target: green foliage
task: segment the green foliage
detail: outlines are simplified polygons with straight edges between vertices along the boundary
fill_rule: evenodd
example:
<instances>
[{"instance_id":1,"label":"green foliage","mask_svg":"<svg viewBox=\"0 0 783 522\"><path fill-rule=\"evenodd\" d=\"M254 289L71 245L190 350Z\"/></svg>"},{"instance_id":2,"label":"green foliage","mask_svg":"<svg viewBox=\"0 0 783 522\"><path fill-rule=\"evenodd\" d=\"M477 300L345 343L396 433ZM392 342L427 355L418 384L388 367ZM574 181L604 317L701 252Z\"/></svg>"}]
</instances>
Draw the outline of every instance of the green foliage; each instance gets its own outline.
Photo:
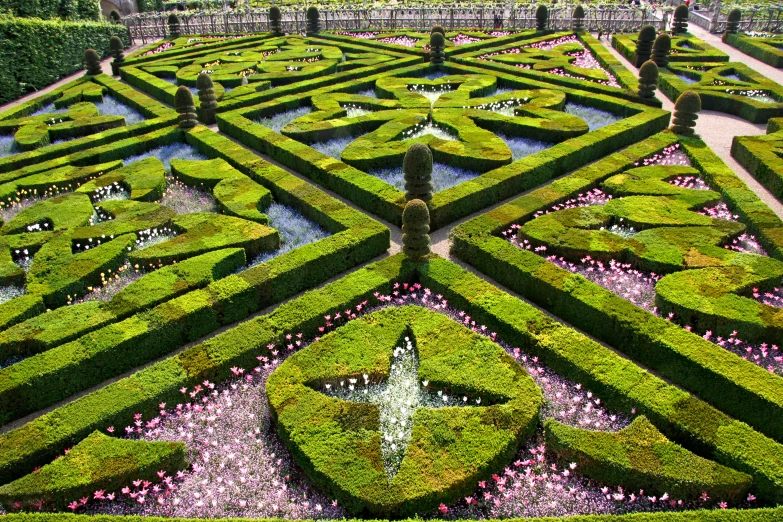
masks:
<instances>
[{"instance_id":1,"label":"green foliage","mask_svg":"<svg viewBox=\"0 0 783 522\"><path fill-rule=\"evenodd\" d=\"M669 54L671 50L671 37L667 34L664 33L657 36L653 44L652 53L652 59L660 69L668 66Z\"/></svg>"},{"instance_id":2,"label":"green foliage","mask_svg":"<svg viewBox=\"0 0 783 522\"><path fill-rule=\"evenodd\" d=\"M197 125L197 119L196 112L191 91L185 86L180 85L177 89L175 96L174 103L175 108L179 114L178 123L179 121L179 127L186 130L191 129Z\"/></svg>"},{"instance_id":3,"label":"green foliage","mask_svg":"<svg viewBox=\"0 0 783 522\"><path fill-rule=\"evenodd\" d=\"M59 0L55 1L47 0L40 0L35 2L23 0L6 0L3 4L3 9L9 11L12 16L23 18L52 19L65 18L73 20L85 20L96 21L100 20L100 6L98 0Z\"/></svg>"},{"instance_id":4,"label":"green foliage","mask_svg":"<svg viewBox=\"0 0 783 522\"><path fill-rule=\"evenodd\" d=\"M779 35L772 38L752 37L741 34L734 34L727 32L723 34L723 41L729 45L740 50L744 53L756 58L763 62L775 67L779 68L783 67L783 50L781 47L781 39Z\"/></svg>"},{"instance_id":5,"label":"green foliage","mask_svg":"<svg viewBox=\"0 0 783 522\"><path fill-rule=\"evenodd\" d=\"M546 5L540 4L537 8L535 13L536 23L536 31L543 31L547 29L549 16L548 9Z\"/></svg>"},{"instance_id":6,"label":"green foliage","mask_svg":"<svg viewBox=\"0 0 783 522\"><path fill-rule=\"evenodd\" d=\"M430 61L434 64L441 64L445 59L445 55L444 51L445 47L445 38L441 32L433 31L430 38Z\"/></svg>"},{"instance_id":7,"label":"green foliage","mask_svg":"<svg viewBox=\"0 0 783 522\"><path fill-rule=\"evenodd\" d=\"M172 39L181 37L181 23L179 18L176 14L172 13L168 15L167 23L169 35Z\"/></svg>"},{"instance_id":8,"label":"green foliage","mask_svg":"<svg viewBox=\"0 0 783 522\"><path fill-rule=\"evenodd\" d=\"M109 14L109 17L113 23L120 23L121 17L119 13L115 10L111 10Z\"/></svg>"},{"instance_id":9,"label":"green foliage","mask_svg":"<svg viewBox=\"0 0 783 522\"><path fill-rule=\"evenodd\" d=\"M783 119L771 119L768 124L768 135L735 137L732 144L731 151L732 156L778 199L783 201L783 156L780 151L783 150L783 133L780 127L783 123Z\"/></svg>"},{"instance_id":10,"label":"green foliage","mask_svg":"<svg viewBox=\"0 0 783 522\"><path fill-rule=\"evenodd\" d=\"M701 99L698 93L694 91L685 91L676 99L673 123L671 130L678 134L686 136L694 136L695 121L698 117L697 113L701 110Z\"/></svg>"},{"instance_id":11,"label":"green foliage","mask_svg":"<svg viewBox=\"0 0 783 522\"><path fill-rule=\"evenodd\" d=\"M214 85L210 75L202 72L198 75L197 82L198 94L200 102L199 111L200 116L204 123L211 124L215 124L215 115L218 105L214 91Z\"/></svg>"},{"instance_id":12,"label":"green foliage","mask_svg":"<svg viewBox=\"0 0 783 522\"><path fill-rule=\"evenodd\" d=\"M659 73L658 68L654 61L648 60L641 65L639 72L639 87L637 93L641 98L653 98L655 95L655 90L657 87L659 79Z\"/></svg>"},{"instance_id":13,"label":"green foliage","mask_svg":"<svg viewBox=\"0 0 783 522\"><path fill-rule=\"evenodd\" d=\"M429 225L430 221L429 211L425 202L418 199L413 199L408 201L403 212L402 221L402 233L403 251L408 258L414 261L419 261L424 257L430 253L430 239L429 235L430 227Z\"/></svg>"},{"instance_id":14,"label":"green foliage","mask_svg":"<svg viewBox=\"0 0 783 522\"><path fill-rule=\"evenodd\" d=\"M81 185L76 192L88 194L93 200L97 197L100 189L108 187L116 183L129 191L131 200L148 202L157 201L161 198L166 186L164 164L158 158L146 158L100 176L93 180Z\"/></svg>"},{"instance_id":15,"label":"green foliage","mask_svg":"<svg viewBox=\"0 0 783 522\"><path fill-rule=\"evenodd\" d=\"M273 36L281 36L284 34L282 28L281 20L282 16L279 6L274 5L270 7L268 16L269 24L269 30Z\"/></svg>"},{"instance_id":16,"label":"green foliage","mask_svg":"<svg viewBox=\"0 0 783 522\"><path fill-rule=\"evenodd\" d=\"M446 35L445 29L440 25L433 25L430 32L431 35L437 32L442 34L445 39L445 33Z\"/></svg>"},{"instance_id":17,"label":"green foliage","mask_svg":"<svg viewBox=\"0 0 783 522\"><path fill-rule=\"evenodd\" d=\"M428 203L432 198L432 193L431 176L433 165L433 160L432 153L428 147L421 143L413 143L406 153L403 162L403 169L405 180L405 195L406 201L418 199Z\"/></svg>"},{"instance_id":18,"label":"green foliage","mask_svg":"<svg viewBox=\"0 0 783 522\"><path fill-rule=\"evenodd\" d=\"M678 34L687 33L689 11L689 7L685 4L680 4L675 8L673 16L672 29L673 34Z\"/></svg>"},{"instance_id":19,"label":"green foliage","mask_svg":"<svg viewBox=\"0 0 783 522\"><path fill-rule=\"evenodd\" d=\"M102 74L101 64L100 61L100 57L95 50L89 48L84 51L84 63L87 75L97 75Z\"/></svg>"},{"instance_id":20,"label":"green foliage","mask_svg":"<svg viewBox=\"0 0 783 522\"><path fill-rule=\"evenodd\" d=\"M739 31L740 24L742 17L742 11L738 8L733 8L729 13L727 17L726 30L724 31L728 34L737 34Z\"/></svg>"},{"instance_id":21,"label":"green foliage","mask_svg":"<svg viewBox=\"0 0 783 522\"><path fill-rule=\"evenodd\" d=\"M320 15L318 9L314 6L310 6L306 12L306 32L307 36L316 35L320 32Z\"/></svg>"},{"instance_id":22,"label":"green foliage","mask_svg":"<svg viewBox=\"0 0 783 522\"><path fill-rule=\"evenodd\" d=\"M572 30L577 31L581 31L583 28L583 22L585 17L585 13L584 8L580 3L574 9L572 13Z\"/></svg>"},{"instance_id":23,"label":"green foliage","mask_svg":"<svg viewBox=\"0 0 783 522\"><path fill-rule=\"evenodd\" d=\"M650 59L654 42L657 34L655 28L651 25L644 25L641 29L638 35L636 43L636 49L634 59L634 65L637 67L641 67L643 63L644 63Z\"/></svg>"},{"instance_id":24,"label":"green foliage","mask_svg":"<svg viewBox=\"0 0 783 522\"><path fill-rule=\"evenodd\" d=\"M119 68L123 65L124 61L124 45L121 39L117 36L112 36L109 40L111 56L114 58L111 64L113 76L119 76Z\"/></svg>"}]
</instances>

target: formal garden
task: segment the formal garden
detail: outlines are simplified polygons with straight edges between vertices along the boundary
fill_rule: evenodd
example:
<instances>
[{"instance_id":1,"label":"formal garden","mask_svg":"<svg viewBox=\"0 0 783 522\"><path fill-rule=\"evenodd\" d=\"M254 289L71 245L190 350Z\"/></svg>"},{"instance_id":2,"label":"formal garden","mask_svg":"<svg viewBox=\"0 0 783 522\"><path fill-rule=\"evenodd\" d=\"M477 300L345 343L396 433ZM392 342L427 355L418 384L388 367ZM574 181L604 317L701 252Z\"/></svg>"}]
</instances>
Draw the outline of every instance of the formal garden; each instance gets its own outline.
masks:
<instances>
[{"instance_id":1,"label":"formal garden","mask_svg":"<svg viewBox=\"0 0 783 522\"><path fill-rule=\"evenodd\" d=\"M194 519L527 519L584 522L767 522L783 518L783 85L765 66L783 67L772 6L763 33L746 15L749 4L703 5L722 25L716 38L694 24L696 10L645 3L627 17L619 5L525 4L493 16L455 4L405 6L409 14L375 26L353 27L348 3L252 3L239 7L142 2L136 15L100 15L98 3L86 0L31 4L15 0L0 24L0 150L0 515L12 522L131 522ZM385 2L376 8L398 14L404 8Z\"/></svg>"}]
</instances>

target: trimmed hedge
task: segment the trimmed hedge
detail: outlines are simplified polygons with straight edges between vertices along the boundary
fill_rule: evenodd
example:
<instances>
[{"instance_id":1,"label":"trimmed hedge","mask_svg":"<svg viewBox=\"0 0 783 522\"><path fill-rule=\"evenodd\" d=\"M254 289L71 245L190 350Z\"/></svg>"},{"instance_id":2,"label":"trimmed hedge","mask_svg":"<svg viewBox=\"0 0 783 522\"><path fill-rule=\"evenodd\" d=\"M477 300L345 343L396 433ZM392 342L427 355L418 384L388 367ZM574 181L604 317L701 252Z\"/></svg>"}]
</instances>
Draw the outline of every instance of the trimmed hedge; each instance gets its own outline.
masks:
<instances>
[{"instance_id":1,"label":"trimmed hedge","mask_svg":"<svg viewBox=\"0 0 783 522\"><path fill-rule=\"evenodd\" d=\"M671 51L668 58L669 62L729 62L729 56L721 51L692 35L671 35ZM613 34L612 39L612 46L616 50L633 64L635 60L636 44L639 34Z\"/></svg>"},{"instance_id":2,"label":"trimmed hedge","mask_svg":"<svg viewBox=\"0 0 783 522\"><path fill-rule=\"evenodd\" d=\"M731 154L745 169L777 198L783 202L783 157L780 152L783 148L783 131L780 127L780 120L770 119L768 126L768 134L756 136L735 136L732 141Z\"/></svg>"},{"instance_id":3,"label":"trimmed hedge","mask_svg":"<svg viewBox=\"0 0 783 522\"><path fill-rule=\"evenodd\" d=\"M723 35L723 42L739 50L744 53L772 66L779 68L783 67L783 49L781 49L783 42L780 38L770 38L752 37L741 34L727 34Z\"/></svg>"},{"instance_id":4,"label":"trimmed hedge","mask_svg":"<svg viewBox=\"0 0 783 522\"><path fill-rule=\"evenodd\" d=\"M3 7L13 15L19 17L29 18L50 19L61 18L98 21L101 17L100 4L98 0L41 0L34 2L22 0L7 0Z\"/></svg>"}]
</instances>

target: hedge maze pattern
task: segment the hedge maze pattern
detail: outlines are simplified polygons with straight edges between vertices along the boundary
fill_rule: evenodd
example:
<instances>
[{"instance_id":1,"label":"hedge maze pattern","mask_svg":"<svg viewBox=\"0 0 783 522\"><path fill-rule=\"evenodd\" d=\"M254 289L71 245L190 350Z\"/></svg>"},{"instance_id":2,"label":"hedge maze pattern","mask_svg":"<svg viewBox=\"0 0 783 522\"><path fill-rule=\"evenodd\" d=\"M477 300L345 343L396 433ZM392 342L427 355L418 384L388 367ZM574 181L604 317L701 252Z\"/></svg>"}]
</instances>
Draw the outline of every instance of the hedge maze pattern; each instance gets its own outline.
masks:
<instances>
[{"instance_id":1,"label":"hedge maze pattern","mask_svg":"<svg viewBox=\"0 0 783 522\"><path fill-rule=\"evenodd\" d=\"M591 36L583 32L445 33L445 51L425 33L321 33L311 20L308 36L256 35L179 37L149 45L118 63L119 77L88 75L0 114L0 422L8 428L0 436L0 503L12 518L33 519L36 510L110 514L119 522L131 513L183 517L394 518L420 516L468 519L594 513L603 521L623 520L627 511L664 511L653 520L763 521L783 516L783 371L783 223L701 140L667 131L671 116L657 99L638 97L639 80ZM672 38L674 53L661 73L661 90L674 99L688 89L700 93L703 107L758 121L781 115L783 90L687 33ZM780 198L780 121L772 119L768 136L736 139L733 154ZM430 233L476 213L450 230L452 255L517 295L429 251ZM189 88L199 124L183 130L174 104ZM406 254L387 255L392 231L379 220L401 227L406 206ZM402 170L410 146L427 160L417 175ZM636 38L617 35L613 44L633 62ZM414 175L433 188L408 204Z\"/></svg>"}]
</instances>

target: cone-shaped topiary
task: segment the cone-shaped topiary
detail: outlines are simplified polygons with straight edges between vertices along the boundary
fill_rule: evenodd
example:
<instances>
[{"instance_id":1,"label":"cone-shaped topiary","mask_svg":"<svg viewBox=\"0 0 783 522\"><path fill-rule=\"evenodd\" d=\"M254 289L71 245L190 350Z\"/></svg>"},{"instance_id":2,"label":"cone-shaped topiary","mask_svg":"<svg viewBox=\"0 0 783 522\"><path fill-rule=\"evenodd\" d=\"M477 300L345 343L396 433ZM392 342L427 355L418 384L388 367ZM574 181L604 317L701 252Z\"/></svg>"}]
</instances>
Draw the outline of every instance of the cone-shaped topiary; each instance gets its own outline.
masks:
<instances>
[{"instance_id":1,"label":"cone-shaped topiary","mask_svg":"<svg viewBox=\"0 0 783 522\"><path fill-rule=\"evenodd\" d=\"M672 32L674 34L681 34L687 32L688 25L689 7L685 4L681 4L675 8L673 17Z\"/></svg>"},{"instance_id":2,"label":"cone-shaped topiary","mask_svg":"<svg viewBox=\"0 0 783 522\"><path fill-rule=\"evenodd\" d=\"M694 136L694 132L695 123L698 117L698 113L701 109L701 103L700 96L694 91L689 90L682 93L676 101L674 116L672 122L671 130L677 134L685 136Z\"/></svg>"},{"instance_id":3,"label":"cone-shaped topiary","mask_svg":"<svg viewBox=\"0 0 783 522\"><path fill-rule=\"evenodd\" d=\"M320 31L320 15L318 10L315 6L311 6L307 9L306 16L307 19L306 24L306 34L309 36L318 34Z\"/></svg>"},{"instance_id":4,"label":"cone-shaped topiary","mask_svg":"<svg viewBox=\"0 0 783 522\"><path fill-rule=\"evenodd\" d=\"M197 85L200 104L199 110L201 119L204 123L211 124L215 123L215 113L218 105L214 91L214 84L209 74L202 72L197 77Z\"/></svg>"},{"instance_id":5,"label":"cone-shaped topiary","mask_svg":"<svg viewBox=\"0 0 783 522\"><path fill-rule=\"evenodd\" d=\"M179 86L175 95L175 108L179 115L178 121L180 128L185 129L193 128L197 123L196 109L195 108L191 91L185 86Z\"/></svg>"},{"instance_id":6,"label":"cone-shaped topiary","mask_svg":"<svg viewBox=\"0 0 783 522\"><path fill-rule=\"evenodd\" d=\"M89 48L85 50L83 59L87 75L98 75L102 74L102 70L100 61L100 57L95 50Z\"/></svg>"},{"instance_id":7,"label":"cone-shaped topiary","mask_svg":"<svg viewBox=\"0 0 783 522\"><path fill-rule=\"evenodd\" d=\"M656 38L656 29L651 25L646 25L641 28L637 38L634 65L639 68L645 62L650 59L654 42Z\"/></svg>"},{"instance_id":8,"label":"cone-shaped topiary","mask_svg":"<svg viewBox=\"0 0 783 522\"><path fill-rule=\"evenodd\" d=\"M655 40L653 44L652 59L659 68L665 68L668 64L669 55L671 48L671 37L667 34L660 34Z\"/></svg>"},{"instance_id":9,"label":"cone-shaped topiary","mask_svg":"<svg viewBox=\"0 0 783 522\"><path fill-rule=\"evenodd\" d=\"M285 33L283 33L281 20L282 20L282 15L280 10L278 6L270 7L268 16L269 22L269 29L271 33L275 36L281 36Z\"/></svg>"},{"instance_id":10,"label":"cone-shaped topiary","mask_svg":"<svg viewBox=\"0 0 783 522\"><path fill-rule=\"evenodd\" d=\"M440 25L434 25L431 29L431 34L438 32L445 36L445 29Z\"/></svg>"},{"instance_id":11,"label":"cone-shaped topiary","mask_svg":"<svg viewBox=\"0 0 783 522\"><path fill-rule=\"evenodd\" d=\"M441 32L432 32L430 39L430 60L432 64L442 64L445 60L445 38Z\"/></svg>"},{"instance_id":12,"label":"cone-shaped topiary","mask_svg":"<svg viewBox=\"0 0 783 522\"><path fill-rule=\"evenodd\" d=\"M726 29L726 33L735 34L739 32L740 21L742 17L742 13L740 9L736 8L729 12L727 19Z\"/></svg>"},{"instance_id":13,"label":"cone-shaped topiary","mask_svg":"<svg viewBox=\"0 0 783 522\"><path fill-rule=\"evenodd\" d=\"M406 257L414 261L418 261L430 253L430 238L429 234L430 226L430 217L427 205L424 201L417 199L409 200L404 209L402 219L402 235L403 251Z\"/></svg>"},{"instance_id":14,"label":"cone-shaped topiary","mask_svg":"<svg viewBox=\"0 0 783 522\"><path fill-rule=\"evenodd\" d=\"M544 5L539 5L536 10L535 14L536 22L536 31L543 31L547 29L548 23L548 8Z\"/></svg>"},{"instance_id":15,"label":"cone-shaped topiary","mask_svg":"<svg viewBox=\"0 0 783 522\"><path fill-rule=\"evenodd\" d=\"M124 45L121 39L117 36L112 36L109 42L110 52L113 58L111 65L113 75L119 75L119 69L125 61L123 50L124 50Z\"/></svg>"},{"instance_id":16,"label":"cone-shaped topiary","mask_svg":"<svg viewBox=\"0 0 783 522\"><path fill-rule=\"evenodd\" d=\"M432 197L432 191L431 178L433 162L432 154L428 146L421 143L414 143L409 148L405 155L403 162L405 197L407 201L418 199L428 202Z\"/></svg>"},{"instance_id":17,"label":"cone-shaped topiary","mask_svg":"<svg viewBox=\"0 0 783 522\"><path fill-rule=\"evenodd\" d=\"M581 4L576 6L572 13L572 30L577 31L581 31L583 28L583 21L585 17L585 12L583 7Z\"/></svg>"},{"instance_id":18,"label":"cone-shaped topiary","mask_svg":"<svg viewBox=\"0 0 783 522\"><path fill-rule=\"evenodd\" d=\"M168 20L167 20L169 35L170 33L171 38L176 38L180 37L181 33L180 20L176 14L172 13L168 16Z\"/></svg>"},{"instance_id":19,"label":"cone-shaped topiary","mask_svg":"<svg viewBox=\"0 0 783 522\"><path fill-rule=\"evenodd\" d=\"M655 98L655 90L658 84L659 76L659 71L657 66L654 61L649 60L643 63L639 71L639 84L637 94L643 98Z\"/></svg>"},{"instance_id":20,"label":"cone-shaped topiary","mask_svg":"<svg viewBox=\"0 0 783 522\"><path fill-rule=\"evenodd\" d=\"M119 23L121 18L120 14L115 10L111 10L110 14L109 15L110 20L114 23Z\"/></svg>"}]
</instances>

